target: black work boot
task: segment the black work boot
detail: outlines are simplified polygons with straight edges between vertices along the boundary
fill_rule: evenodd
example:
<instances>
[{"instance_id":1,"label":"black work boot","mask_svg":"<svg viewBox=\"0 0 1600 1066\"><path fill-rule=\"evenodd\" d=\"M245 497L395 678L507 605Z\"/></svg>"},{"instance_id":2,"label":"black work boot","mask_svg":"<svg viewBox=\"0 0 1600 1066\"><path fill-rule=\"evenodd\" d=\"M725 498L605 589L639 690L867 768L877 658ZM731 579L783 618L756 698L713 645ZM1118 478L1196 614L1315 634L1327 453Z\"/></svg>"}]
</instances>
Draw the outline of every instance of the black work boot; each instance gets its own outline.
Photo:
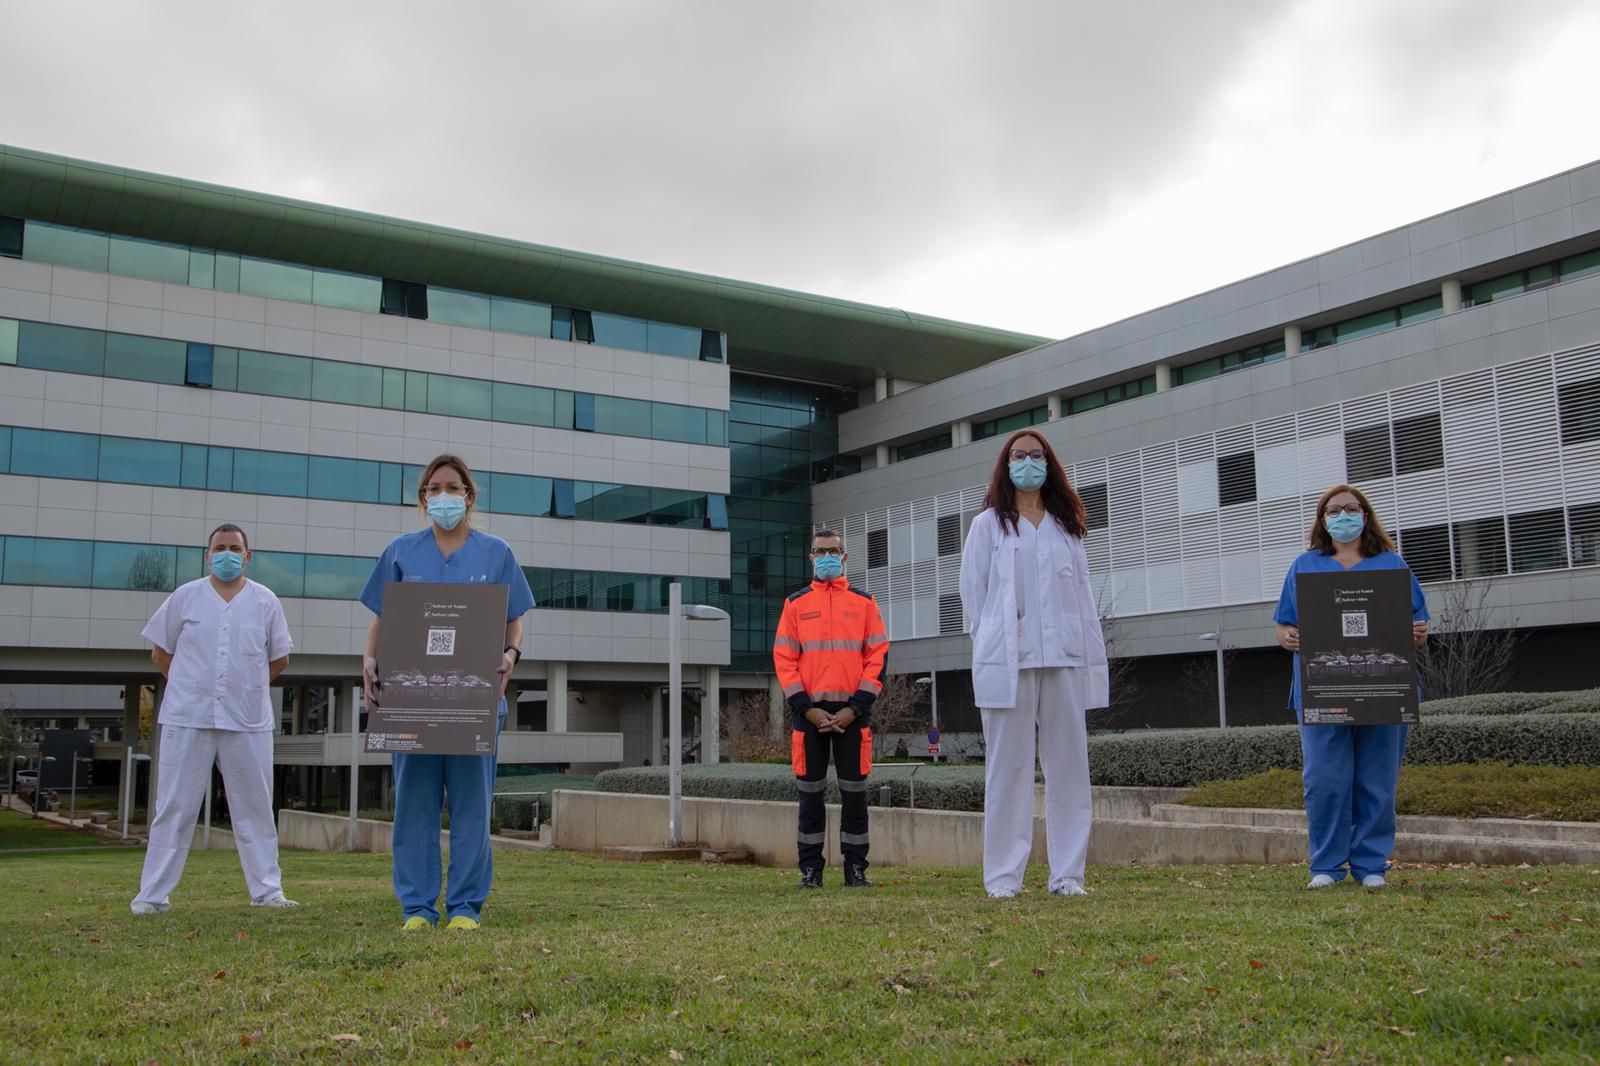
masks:
<instances>
[{"instance_id":1,"label":"black work boot","mask_svg":"<svg viewBox=\"0 0 1600 1066\"><path fill-rule=\"evenodd\" d=\"M796 887L802 889L820 889L822 885L822 868L805 868L800 871L801 875Z\"/></svg>"},{"instance_id":2,"label":"black work boot","mask_svg":"<svg viewBox=\"0 0 1600 1066\"><path fill-rule=\"evenodd\" d=\"M866 877L866 866L859 864L846 864L844 871L844 885L848 888L871 888L874 884Z\"/></svg>"}]
</instances>

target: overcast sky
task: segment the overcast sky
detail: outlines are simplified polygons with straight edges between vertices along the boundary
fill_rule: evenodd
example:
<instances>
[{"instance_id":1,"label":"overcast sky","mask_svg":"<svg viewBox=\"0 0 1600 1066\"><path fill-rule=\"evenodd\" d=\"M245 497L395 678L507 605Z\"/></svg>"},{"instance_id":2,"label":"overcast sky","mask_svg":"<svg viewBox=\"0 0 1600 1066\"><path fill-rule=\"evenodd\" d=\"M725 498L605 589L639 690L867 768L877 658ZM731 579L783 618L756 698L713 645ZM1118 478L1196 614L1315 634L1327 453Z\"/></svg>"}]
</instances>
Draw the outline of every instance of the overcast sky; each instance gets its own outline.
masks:
<instances>
[{"instance_id":1,"label":"overcast sky","mask_svg":"<svg viewBox=\"0 0 1600 1066\"><path fill-rule=\"evenodd\" d=\"M1382 0L1067 2L567 0L559 3L288 0L251 4L0 0L8 45L0 52L0 142L577 249L1053 336L1078 332L1600 157L1593 73L1600 36L1600 5L1579 0Z\"/></svg>"}]
</instances>

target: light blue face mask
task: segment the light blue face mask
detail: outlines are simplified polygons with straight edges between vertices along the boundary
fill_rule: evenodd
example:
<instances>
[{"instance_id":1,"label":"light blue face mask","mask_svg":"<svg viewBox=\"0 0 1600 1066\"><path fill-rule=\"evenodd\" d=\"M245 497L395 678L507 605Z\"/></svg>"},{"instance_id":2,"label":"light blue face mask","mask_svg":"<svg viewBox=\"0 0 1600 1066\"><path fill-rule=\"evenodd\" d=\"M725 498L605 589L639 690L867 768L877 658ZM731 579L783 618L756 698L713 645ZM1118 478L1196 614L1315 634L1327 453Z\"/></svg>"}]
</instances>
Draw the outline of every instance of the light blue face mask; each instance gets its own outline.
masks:
<instances>
[{"instance_id":1,"label":"light blue face mask","mask_svg":"<svg viewBox=\"0 0 1600 1066\"><path fill-rule=\"evenodd\" d=\"M427 500L426 509L429 518L446 531L452 530L460 523L466 512L465 496L441 494Z\"/></svg>"},{"instance_id":2,"label":"light blue face mask","mask_svg":"<svg viewBox=\"0 0 1600 1066\"><path fill-rule=\"evenodd\" d=\"M1046 465L1042 459L1024 458L1026 459L1010 461L1008 469L1010 478L1014 486L1023 491L1034 491L1042 487L1046 480Z\"/></svg>"},{"instance_id":3,"label":"light blue face mask","mask_svg":"<svg viewBox=\"0 0 1600 1066\"><path fill-rule=\"evenodd\" d=\"M231 582L237 579L242 572L244 564L244 558L242 554L230 551L215 551L210 554L209 566L212 573L217 579L223 582Z\"/></svg>"},{"instance_id":4,"label":"light blue face mask","mask_svg":"<svg viewBox=\"0 0 1600 1066\"><path fill-rule=\"evenodd\" d=\"M843 559L839 556L826 555L815 557L813 563L816 580L827 581L835 579L842 575L843 567Z\"/></svg>"},{"instance_id":5,"label":"light blue face mask","mask_svg":"<svg viewBox=\"0 0 1600 1066\"><path fill-rule=\"evenodd\" d=\"M1337 516L1323 518L1325 529L1334 540L1341 544L1356 540L1364 530L1364 514L1353 514L1340 512Z\"/></svg>"}]
</instances>

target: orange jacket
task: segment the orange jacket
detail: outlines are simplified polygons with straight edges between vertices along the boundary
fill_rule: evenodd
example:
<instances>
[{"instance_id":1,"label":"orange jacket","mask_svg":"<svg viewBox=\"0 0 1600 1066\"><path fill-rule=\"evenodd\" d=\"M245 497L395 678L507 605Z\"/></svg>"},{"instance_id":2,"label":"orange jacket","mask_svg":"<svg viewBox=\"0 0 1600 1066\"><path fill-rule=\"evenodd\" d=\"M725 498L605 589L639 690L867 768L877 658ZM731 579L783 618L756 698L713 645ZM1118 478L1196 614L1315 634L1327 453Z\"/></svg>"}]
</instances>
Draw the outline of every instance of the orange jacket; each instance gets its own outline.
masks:
<instances>
[{"instance_id":1,"label":"orange jacket","mask_svg":"<svg viewBox=\"0 0 1600 1066\"><path fill-rule=\"evenodd\" d=\"M787 598L774 642L773 657L776 672L797 723L812 705L827 703L849 704L863 721L868 717L872 703L882 689L881 676L889 644L878 606L870 594L850 587L844 577L826 581L817 580Z\"/></svg>"}]
</instances>

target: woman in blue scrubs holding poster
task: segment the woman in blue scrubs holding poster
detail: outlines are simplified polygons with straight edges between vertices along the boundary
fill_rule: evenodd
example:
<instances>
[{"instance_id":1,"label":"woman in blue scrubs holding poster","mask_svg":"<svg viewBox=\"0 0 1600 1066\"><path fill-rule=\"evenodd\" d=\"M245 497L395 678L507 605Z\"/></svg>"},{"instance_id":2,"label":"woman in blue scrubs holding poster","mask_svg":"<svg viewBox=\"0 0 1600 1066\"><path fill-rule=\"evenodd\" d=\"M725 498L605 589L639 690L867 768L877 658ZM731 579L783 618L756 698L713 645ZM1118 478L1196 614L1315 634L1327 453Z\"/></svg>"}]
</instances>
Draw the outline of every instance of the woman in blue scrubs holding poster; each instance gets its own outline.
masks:
<instances>
[{"instance_id":1,"label":"woman in blue scrubs holding poster","mask_svg":"<svg viewBox=\"0 0 1600 1066\"><path fill-rule=\"evenodd\" d=\"M448 797L451 837L445 908L448 930L476 930L493 878L488 824L496 769L495 755L393 754L396 793L393 829L393 883L403 910L404 931L429 929L438 921L441 880L440 817ZM365 695L369 705L381 702L376 655L385 584L392 582L496 583L509 586L503 653L500 668L499 726L506 716L505 685L521 655L522 615L534 605L531 589L509 546L503 540L470 527L477 490L466 462L449 454L437 457L423 471L417 491L418 508L429 526L393 540L379 559L362 592L361 601L377 616L369 628L363 665Z\"/></svg>"},{"instance_id":2,"label":"woman in blue scrubs holding poster","mask_svg":"<svg viewBox=\"0 0 1600 1066\"><path fill-rule=\"evenodd\" d=\"M1297 557L1289 569L1275 616L1279 646L1295 653L1291 703L1301 724L1304 794L1308 823L1311 878L1308 889L1326 888L1345 878L1346 869L1368 889L1386 888L1386 873L1395 838L1395 794L1407 733L1405 725L1304 725L1300 684L1296 578L1299 573L1359 569L1408 569L1362 491L1344 483L1323 492L1309 536L1310 549ZM1417 579L1411 574L1413 639L1419 647L1426 639L1429 614Z\"/></svg>"}]
</instances>

